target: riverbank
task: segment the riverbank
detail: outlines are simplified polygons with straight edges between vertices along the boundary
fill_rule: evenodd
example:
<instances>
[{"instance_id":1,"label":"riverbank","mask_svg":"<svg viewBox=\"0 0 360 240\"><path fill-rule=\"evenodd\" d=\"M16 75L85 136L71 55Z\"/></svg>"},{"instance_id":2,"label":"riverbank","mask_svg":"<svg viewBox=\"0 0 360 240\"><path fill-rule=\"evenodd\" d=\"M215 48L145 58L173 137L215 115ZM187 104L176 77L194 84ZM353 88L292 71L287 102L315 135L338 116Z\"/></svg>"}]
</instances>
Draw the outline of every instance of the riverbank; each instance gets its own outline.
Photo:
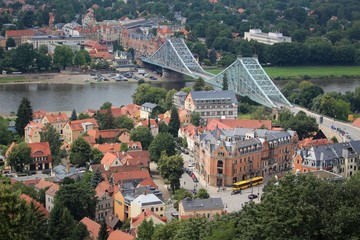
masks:
<instances>
[{"instance_id":1,"label":"riverbank","mask_svg":"<svg viewBox=\"0 0 360 240\"><path fill-rule=\"evenodd\" d=\"M303 80L314 79L312 80L321 79L330 79L335 80L347 78L345 79L360 79L360 66L295 66L293 67L264 67L264 69L269 76L274 80ZM214 74L218 74L226 68L208 68L204 70Z\"/></svg>"},{"instance_id":2,"label":"riverbank","mask_svg":"<svg viewBox=\"0 0 360 240\"><path fill-rule=\"evenodd\" d=\"M42 73L38 74L32 74L10 75L0 75L0 84L12 84L35 83L54 83L65 84L63 83L72 84L87 84L86 80L90 80L90 75L88 74L81 74L61 73Z\"/></svg>"}]
</instances>

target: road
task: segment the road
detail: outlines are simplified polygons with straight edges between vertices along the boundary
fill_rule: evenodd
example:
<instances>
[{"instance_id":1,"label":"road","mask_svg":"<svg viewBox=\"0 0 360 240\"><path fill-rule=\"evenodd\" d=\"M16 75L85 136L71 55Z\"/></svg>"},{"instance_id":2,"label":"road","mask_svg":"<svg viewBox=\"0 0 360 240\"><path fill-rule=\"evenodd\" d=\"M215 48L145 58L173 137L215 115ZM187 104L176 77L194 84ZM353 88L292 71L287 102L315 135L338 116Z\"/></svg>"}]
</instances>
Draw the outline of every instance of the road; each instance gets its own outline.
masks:
<instances>
[{"instance_id":1,"label":"road","mask_svg":"<svg viewBox=\"0 0 360 240\"><path fill-rule=\"evenodd\" d=\"M320 114L312 112L304 108L297 106L293 106L293 107L289 109L296 114L297 113L301 110L305 112L308 116L311 116L316 118L318 123L319 123L319 116L323 116L323 123L319 125L323 127L324 127L331 131L332 131L331 126L342 129L350 135L351 139L356 140L360 140L360 129L351 125L350 123L346 123L339 121L335 120L335 119L324 116ZM347 140L344 137L343 140Z\"/></svg>"}]
</instances>

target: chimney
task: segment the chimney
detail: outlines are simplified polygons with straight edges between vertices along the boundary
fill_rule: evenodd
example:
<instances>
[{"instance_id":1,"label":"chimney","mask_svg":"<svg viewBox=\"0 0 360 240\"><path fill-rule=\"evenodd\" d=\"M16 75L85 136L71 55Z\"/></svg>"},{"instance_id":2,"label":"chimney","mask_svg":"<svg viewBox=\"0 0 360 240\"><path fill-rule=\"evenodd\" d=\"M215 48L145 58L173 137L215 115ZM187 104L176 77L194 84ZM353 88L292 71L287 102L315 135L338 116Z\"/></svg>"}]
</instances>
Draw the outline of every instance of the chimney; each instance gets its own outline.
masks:
<instances>
[{"instance_id":1,"label":"chimney","mask_svg":"<svg viewBox=\"0 0 360 240\"><path fill-rule=\"evenodd\" d=\"M67 173L70 173L70 163L67 163L66 167Z\"/></svg>"}]
</instances>

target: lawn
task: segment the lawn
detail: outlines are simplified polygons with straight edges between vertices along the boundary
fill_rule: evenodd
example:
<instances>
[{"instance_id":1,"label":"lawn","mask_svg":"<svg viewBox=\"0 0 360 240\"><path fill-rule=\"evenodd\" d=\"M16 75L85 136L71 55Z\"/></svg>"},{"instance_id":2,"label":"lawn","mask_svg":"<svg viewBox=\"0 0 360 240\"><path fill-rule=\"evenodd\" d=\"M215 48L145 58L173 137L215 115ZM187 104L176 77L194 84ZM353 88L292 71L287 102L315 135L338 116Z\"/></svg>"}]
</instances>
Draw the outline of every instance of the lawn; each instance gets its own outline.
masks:
<instances>
[{"instance_id":1,"label":"lawn","mask_svg":"<svg viewBox=\"0 0 360 240\"><path fill-rule=\"evenodd\" d=\"M275 78L277 77L282 78L298 78L296 77L302 78L305 76L309 78L328 78L349 77L360 76L360 66L300 66L298 67L265 67L264 69L270 77Z\"/></svg>"},{"instance_id":2,"label":"lawn","mask_svg":"<svg viewBox=\"0 0 360 240\"><path fill-rule=\"evenodd\" d=\"M0 83L15 82L23 82L26 78L23 76L15 76L11 77L5 76L7 77L0 77Z\"/></svg>"},{"instance_id":3,"label":"lawn","mask_svg":"<svg viewBox=\"0 0 360 240\"><path fill-rule=\"evenodd\" d=\"M352 77L360 77L360 66L296 66L294 67L264 67L264 69L271 78L275 79L299 79L304 77L309 79L326 78ZM224 70L224 68L209 68L204 70L213 74L217 74Z\"/></svg>"}]
</instances>

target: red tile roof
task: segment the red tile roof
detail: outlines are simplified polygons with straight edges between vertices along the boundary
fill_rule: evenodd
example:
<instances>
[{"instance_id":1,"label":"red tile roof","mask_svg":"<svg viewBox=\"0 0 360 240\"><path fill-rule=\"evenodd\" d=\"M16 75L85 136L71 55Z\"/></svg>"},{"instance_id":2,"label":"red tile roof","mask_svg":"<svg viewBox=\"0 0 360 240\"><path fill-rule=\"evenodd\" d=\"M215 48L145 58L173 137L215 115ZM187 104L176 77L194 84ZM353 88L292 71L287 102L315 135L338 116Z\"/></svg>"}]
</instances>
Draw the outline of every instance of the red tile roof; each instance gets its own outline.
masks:
<instances>
[{"instance_id":1,"label":"red tile roof","mask_svg":"<svg viewBox=\"0 0 360 240\"><path fill-rule=\"evenodd\" d=\"M46 114L47 113L43 110L39 110L37 111L33 111L33 119L42 119Z\"/></svg>"},{"instance_id":2,"label":"red tile roof","mask_svg":"<svg viewBox=\"0 0 360 240\"><path fill-rule=\"evenodd\" d=\"M98 144L94 145L94 148L96 148L102 152L103 153L112 152L110 153L120 152L121 143L112 143L110 144L106 143L104 144Z\"/></svg>"},{"instance_id":3,"label":"red tile roof","mask_svg":"<svg viewBox=\"0 0 360 240\"><path fill-rule=\"evenodd\" d=\"M28 145L31 149L31 157L49 156L51 156L51 152L50 147L48 142L40 142L38 143L27 143L27 147Z\"/></svg>"},{"instance_id":4,"label":"red tile roof","mask_svg":"<svg viewBox=\"0 0 360 240\"><path fill-rule=\"evenodd\" d=\"M113 165L114 161L118 159L117 156L112 153L108 152L104 155L104 156L101 161L101 164L105 165L110 167L111 166Z\"/></svg>"},{"instance_id":5,"label":"red tile roof","mask_svg":"<svg viewBox=\"0 0 360 240\"><path fill-rule=\"evenodd\" d=\"M69 121L69 125L72 130L74 131L83 130L83 128L82 124L86 123L90 123L93 124L93 128L97 128L99 127L97 121L93 118L90 118L86 119L72 121Z\"/></svg>"},{"instance_id":6,"label":"red tile roof","mask_svg":"<svg viewBox=\"0 0 360 240\"><path fill-rule=\"evenodd\" d=\"M135 237L131 235L126 233L119 230L114 230L116 231L111 232L107 240L135 240Z\"/></svg>"},{"instance_id":7,"label":"red tile roof","mask_svg":"<svg viewBox=\"0 0 360 240\"><path fill-rule=\"evenodd\" d=\"M131 219L131 225L132 229L131 230L134 235L136 235L136 230L139 225L145 220L152 216L156 218L165 223L167 223L167 218L165 217L161 217L158 215L154 213L149 209L145 209L145 211L140 213L139 215Z\"/></svg>"},{"instance_id":8,"label":"red tile roof","mask_svg":"<svg viewBox=\"0 0 360 240\"><path fill-rule=\"evenodd\" d=\"M86 217L84 217L80 222L84 224L87 228L90 234L90 237L95 240L97 239L99 234L100 228L100 224Z\"/></svg>"},{"instance_id":9,"label":"red tile roof","mask_svg":"<svg viewBox=\"0 0 360 240\"><path fill-rule=\"evenodd\" d=\"M150 119L150 123L151 127L156 128L158 128L158 124L156 123L155 119ZM144 120L140 122L139 122L138 126L148 126L148 120Z\"/></svg>"},{"instance_id":10,"label":"red tile roof","mask_svg":"<svg viewBox=\"0 0 360 240\"><path fill-rule=\"evenodd\" d=\"M46 192L46 194L52 196L53 198L56 194L56 193L59 189L59 185L57 184L53 184Z\"/></svg>"},{"instance_id":11,"label":"red tile roof","mask_svg":"<svg viewBox=\"0 0 360 240\"><path fill-rule=\"evenodd\" d=\"M12 37L30 36L35 36L35 34L34 30L6 30L6 34L5 34L7 38Z\"/></svg>"},{"instance_id":12,"label":"red tile roof","mask_svg":"<svg viewBox=\"0 0 360 240\"><path fill-rule=\"evenodd\" d=\"M29 205L32 202L35 206L36 207L38 208L38 212L39 211L47 218L49 218L49 213L42 204L35 200L29 196L25 194L21 194L20 197L20 199L25 200Z\"/></svg>"},{"instance_id":13,"label":"red tile roof","mask_svg":"<svg viewBox=\"0 0 360 240\"><path fill-rule=\"evenodd\" d=\"M55 183L47 181L46 180L42 178L38 183L34 186L35 188L41 190L39 189L44 189L53 185Z\"/></svg>"},{"instance_id":14,"label":"red tile roof","mask_svg":"<svg viewBox=\"0 0 360 240\"><path fill-rule=\"evenodd\" d=\"M92 129L88 131L88 134L94 138L96 139L100 136L104 139L115 139L116 136L122 132L127 131L129 131L125 128L120 128L122 129L110 129L104 130Z\"/></svg>"},{"instance_id":15,"label":"red tile roof","mask_svg":"<svg viewBox=\"0 0 360 240\"><path fill-rule=\"evenodd\" d=\"M112 176L115 183L116 183L126 180L131 180L140 179L145 180L143 179L151 178L149 173L148 170L142 170L138 171L122 172L113 173Z\"/></svg>"},{"instance_id":16,"label":"red tile roof","mask_svg":"<svg viewBox=\"0 0 360 240\"><path fill-rule=\"evenodd\" d=\"M360 118L359 118L355 119L355 121L351 124L354 126L360 128Z\"/></svg>"},{"instance_id":17,"label":"red tile roof","mask_svg":"<svg viewBox=\"0 0 360 240\"><path fill-rule=\"evenodd\" d=\"M217 128L221 129L242 128L258 128L265 127L270 130L272 129L272 121L270 120L253 120L233 119L212 119L208 121L207 128L209 130L214 130Z\"/></svg>"},{"instance_id":18,"label":"red tile roof","mask_svg":"<svg viewBox=\"0 0 360 240\"><path fill-rule=\"evenodd\" d=\"M110 187L110 186L109 182L105 181L103 181L99 183L95 189L96 195L98 198L102 196L105 192L109 191Z\"/></svg>"},{"instance_id":19,"label":"red tile roof","mask_svg":"<svg viewBox=\"0 0 360 240\"><path fill-rule=\"evenodd\" d=\"M92 146L96 144L96 142L95 138L94 138L91 136L83 136L84 140L88 142L90 146L91 145Z\"/></svg>"},{"instance_id":20,"label":"red tile roof","mask_svg":"<svg viewBox=\"0 0 360 240\"><path fill-rule=\"evenodd\" d=\"M302 147L310 147L324 145L328 144L331 142L327 139L318 139L306 138L299 142L299 146Z\"/></svg>"},{"instance_id":21,"label":"red tile roof","mask_svg":"<svg viewBox=\"0 0 360 240\"><path fill-rule=\"evenodd\" d=\"M138 186L142 186L145 187L150 186L156 188L158 187L151 178L146 178L148 179L145 179L138 184Z\"/></svg>"},{"instance_id":22,"label":"red tile roof","mask_svg":"<svg viewBox=\"0 0 360 240\"><path fill-rule=\"evenodd\" d=\"M58 122L64 122L68 121L69 117L64 113L59 112L59 113L54 114L54 113L49 114L45 115L45 116L49 122L50 123L52 124Z\"/></svg>"},{"instance_id":23,"label":"red tile roof","mask_svg":"<svg viewBox=\"0 0 360 240\"><path fill-rule=\"evenodd\" d=\"M126 115L126 113L125 109L121 108L112 107L110 110L113 116L113 117L117 118L115 117L119 117L125 115ZM108 111L108 109L102 109L98 111L100 112L98 113L102 114L106 114Z\"/></svg>"}]
</instances>

